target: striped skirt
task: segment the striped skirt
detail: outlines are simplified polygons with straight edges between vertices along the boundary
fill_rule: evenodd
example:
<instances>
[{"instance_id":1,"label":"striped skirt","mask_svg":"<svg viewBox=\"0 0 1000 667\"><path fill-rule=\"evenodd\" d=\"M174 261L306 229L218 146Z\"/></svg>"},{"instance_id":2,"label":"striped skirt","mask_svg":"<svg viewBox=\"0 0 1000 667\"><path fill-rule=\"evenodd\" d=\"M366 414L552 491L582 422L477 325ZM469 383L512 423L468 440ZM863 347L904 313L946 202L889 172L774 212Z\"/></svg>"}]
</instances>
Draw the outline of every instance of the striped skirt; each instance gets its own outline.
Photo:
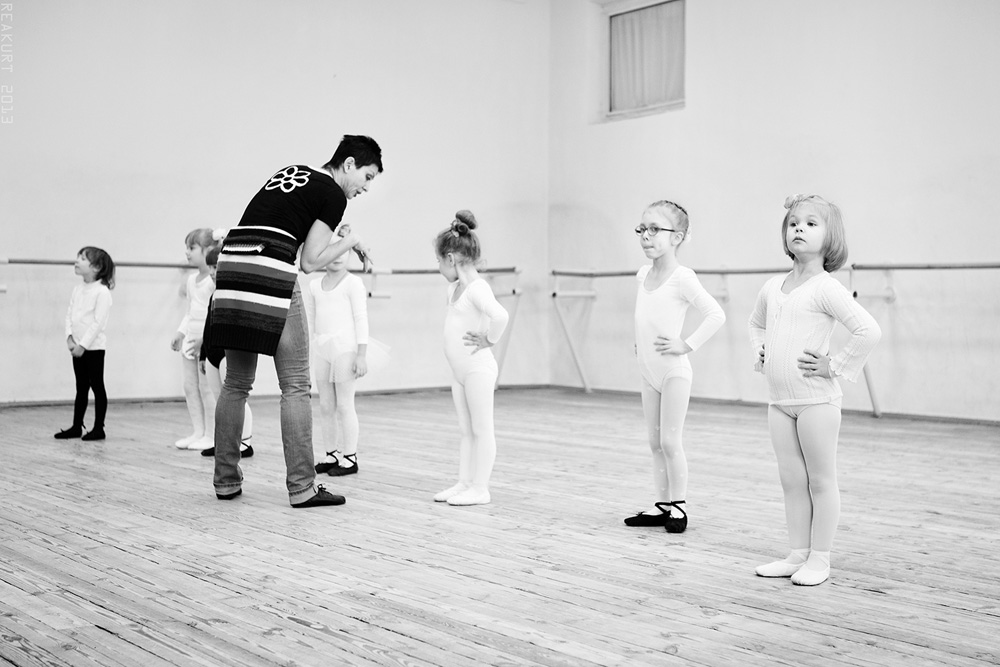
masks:
<instances>
[{"instance_id":1,"label":"striped skirt","mask_svg":"<svg viewBox=\"0 0 1000 667\"><path fill-rule=\"evenodd\" d=\"M242 350L273 356L276 351L285 323L297 277L295 262L299 244L295 237L280 229L261 226L239 226L231 230L225 240L219 256L211 317L210 346L214 348Z\"/></svg>"}]
</instances>

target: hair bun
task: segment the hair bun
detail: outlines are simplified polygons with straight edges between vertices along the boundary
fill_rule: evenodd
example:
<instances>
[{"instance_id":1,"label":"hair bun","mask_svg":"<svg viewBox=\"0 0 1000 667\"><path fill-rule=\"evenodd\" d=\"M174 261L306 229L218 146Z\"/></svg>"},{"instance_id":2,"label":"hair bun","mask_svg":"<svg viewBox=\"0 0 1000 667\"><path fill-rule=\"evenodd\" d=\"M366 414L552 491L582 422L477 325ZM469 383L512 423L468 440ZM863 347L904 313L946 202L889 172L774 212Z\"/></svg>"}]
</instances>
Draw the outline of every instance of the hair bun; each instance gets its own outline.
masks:
<instances>
[{"instance_id":1,"label":"hair bun","mask_svg":"<svg viewBox=\"0 0 1000 667\"><path fill-rule=\"evenodd\" d=\"M467 230L477 229L477 223L474 215L471 211L463 209L456 212L455 216L457 222L464 224L468 229L461 233L467 233Z\"/></svg>"}]
</instances>

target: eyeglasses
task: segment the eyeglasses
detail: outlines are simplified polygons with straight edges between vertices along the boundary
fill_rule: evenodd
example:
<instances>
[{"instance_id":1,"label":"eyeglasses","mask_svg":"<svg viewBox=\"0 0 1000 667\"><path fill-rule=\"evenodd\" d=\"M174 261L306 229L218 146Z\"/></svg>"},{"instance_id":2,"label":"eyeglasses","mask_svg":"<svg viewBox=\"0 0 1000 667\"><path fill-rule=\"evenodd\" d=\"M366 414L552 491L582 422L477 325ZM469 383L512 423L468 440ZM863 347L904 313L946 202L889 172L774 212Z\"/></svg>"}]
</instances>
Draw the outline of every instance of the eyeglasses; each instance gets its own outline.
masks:
<instances>
[{"instance_id":1,"label":"eyeglasses","mask_svg":"<svg viewBox=\"0 0 1000 667\"><path fill-rule=\"evenodd\" d=\"M638 225L634 230L637 236L641 237L644 233L648 233L650 237L653 237L662 231L669 232L675 232L678 230L667 228L662 228L655 225L648 226L642 225Z\"/></svg>"}]
</instances>

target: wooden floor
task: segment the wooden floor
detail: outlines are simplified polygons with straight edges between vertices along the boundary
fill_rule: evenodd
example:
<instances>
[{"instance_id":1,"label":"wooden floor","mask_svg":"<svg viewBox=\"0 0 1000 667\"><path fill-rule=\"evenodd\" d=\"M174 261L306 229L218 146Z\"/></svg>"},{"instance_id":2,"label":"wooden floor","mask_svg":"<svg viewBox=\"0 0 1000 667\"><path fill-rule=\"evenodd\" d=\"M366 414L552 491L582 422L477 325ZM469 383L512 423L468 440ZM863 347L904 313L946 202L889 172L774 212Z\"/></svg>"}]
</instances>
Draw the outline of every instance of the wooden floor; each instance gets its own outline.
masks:
<instances>
[{"instance_id":1,"label":"wooden floor","mask_svg":"<svg viewBox=\"0 0 1000 667\"><path fill-rule=\"evenodd\" d=\"M496 395L499 452L489 506L458 508L432 502L432 494L452 484L457 465L456 424L448 392L359 396L363 432L358 476L324 482L349 499L344 507L294 511L287 505L275 399L254 400L256 457L244 461L244 496L229 503L214 499L211 459L171 446L186 430L183 403L112 404L106 442L56 441L50 435L70 423L71 407L0 408L0 664L132 666L495 665L983 665L1000 663L1000 430L996 427L845 415L840 452L843 510L830 581L814 589L754 576L753 567L786 552L781 495L762 407L694 403L689 414L685 443L691 470L691 528L682 535L622 526L622 518L650 504L651 489L639 398L556 389L502 390Z\"/></svg>"}]
</instances>

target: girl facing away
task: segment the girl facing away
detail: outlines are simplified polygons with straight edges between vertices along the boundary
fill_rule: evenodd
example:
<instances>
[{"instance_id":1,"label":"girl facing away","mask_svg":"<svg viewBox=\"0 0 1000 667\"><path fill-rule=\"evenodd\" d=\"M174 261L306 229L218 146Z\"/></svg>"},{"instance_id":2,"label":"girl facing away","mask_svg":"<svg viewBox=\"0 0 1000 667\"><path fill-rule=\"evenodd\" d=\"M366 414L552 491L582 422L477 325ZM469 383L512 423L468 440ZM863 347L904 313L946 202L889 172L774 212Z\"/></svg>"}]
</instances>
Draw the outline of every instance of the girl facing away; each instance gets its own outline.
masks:
<instances>
[{"instance_id":1,"label":"girl facing away","mask_svg":"<svg viewBox=\"0 0 1000 667\"><path fill-rule=\"evenodd\" d=\"M185 252L188 263L198 270L187 278L184 289L188 304L186 312L171 342L171 348L181 353L184 395L192 426L192 434L174 442L177 448L202 451L214 446L213 440L216 399L208 387L206 376L199 371L199 361L209 303L215 290L215 283L207 262L208 251L220 246L221 239L216 239L212 229L200 228L192 231L185 238Z\"/></svg>"},{"instance_id":2,"label":"girl facing away","mask_svg":"<svg viewBox=\"0 0 1000 667\"><path fill-rule=\"evenodd\" d=\"M830 274L845 265L848 252L841 212L837 206L816 195L787 197L781 234L785 252L794 262L790 273L770 279L761 289L749 321L750 340L757 359L755 368L766 376L769 389L768 422L783 492L791 553L784 559L756 567L758 577L789 577L797 585L819 585L830 575L830 553L840 514L840 498L836 469L836 457L841 418L842 392L836 377L856 381L882 333L877 323L853 298L850 292ZM831 357L830 338L837 321L852 334L846 345Z\"/></svg>"},{"instance_id":3,"label":"girl facing away","mask_svg":"<svg viewBox=\"0 0 1000 667\"><path fill-rule=\"evenodd\" d=\"M494 429L494 390L498 375L498 366L490 348L498 342L508 324L509 314L497 301L487 281L480 276L475 266L480 259L480 242L474 231L478 225L471 211L461 210L448 228L439 233L434 242L439 271L448 281L448 306L444 329L444 343L445 355L453 373L452 394L458 417L461 436L459 451L459 478L456 484L434 496L434 500L452 505L475 505L490 503L489 482L496 454L496 443Z\"/></svg>"},{"instance_id":4,"label":"girl facing away","mask_svg":"<svg viewBox=\"0 0 1000 667\"><path fill-rule=\"evenodd\" d=\"M355 407L356 381L385 364L388 358L387 347L369 337L367 310L367 291L361 278L348 272L349 253L344 253L328 264L321 279L310 282L305 302L314 353L315 371L320 403L320 422L324 457L315 467L316 472L336 476L356 474L358 470L357 454L360 426ZM343 237L350 233L350 226L343 223L338 227L337 236Z\"/></svg>"},{"instance_id":5,"label":"girl facing away","mask_svg":"<svg viewBox=\"0 0 1000 667\"><path fill-rule=\"evenodd\" d=\"M688 466L682 443L682 434L692 386L692 367L687 355L702 346L725 322L725 314L717 302L702 286L694 271L680 264L677 257L678 248L689 238L689 221L687 213L680 205L662 199L648 206L635 230L644 253L654 263L642 267L637 273L638 289L635 312L635 349L642 381L642 404L653 461L652 470L656 497L654 514L639 513L624 520L627 526L663 526L668 533L683 533L686 529L689 517L681 506L687 503ZM687 311L692 305L703 315L702 323L686 339L681 333Z\"/></svg>"},{"instance_id":6,"label":"girl facing away","mask_svg":"<svg viewBox=\"0 0 1000 667\"><path fill-rule=\"evenodd\" d=\"M100 248L88 246L79 251L74 266L74 271L84 282L73 289L65 321L65 328L67 347L71 355L76 384L73 423L71 427L55 434L56 439L80 438L87 441L104 440L106 436L104 429L107 406L107 397L104 381L104 372L106 341L105 329L107 325L112 304L111 291L115 284L115 264L107 252ZM95 401L95 416L93 428L85 434L83 422L92 388Z\"/></svg>"}]
</instances>

